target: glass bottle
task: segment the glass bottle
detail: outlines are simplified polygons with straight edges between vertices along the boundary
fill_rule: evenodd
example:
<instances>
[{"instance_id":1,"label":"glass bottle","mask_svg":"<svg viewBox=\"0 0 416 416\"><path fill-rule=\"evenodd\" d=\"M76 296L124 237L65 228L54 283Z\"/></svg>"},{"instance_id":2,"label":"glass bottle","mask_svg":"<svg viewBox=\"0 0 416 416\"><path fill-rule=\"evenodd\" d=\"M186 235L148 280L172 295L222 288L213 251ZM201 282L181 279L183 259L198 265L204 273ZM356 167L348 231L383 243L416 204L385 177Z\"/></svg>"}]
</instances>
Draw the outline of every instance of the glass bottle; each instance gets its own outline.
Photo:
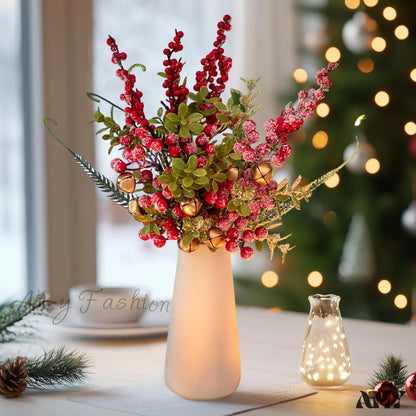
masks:
<instances>
[{"instance_id":1,"label":"glass bottle","mask_svg":"<svg viewBox=\"0 0 416 416\"><path fill-rule=\"evenodd\" d=\"M339 307L340 297L332 294L326 295L317 294L308 297L310 304L310 313L304 340L300 365L300 373L303 380L307 383L314 386L329 387L342 385L350 378L351 372L351 362L347 343Z\"/></svg>"}]
</instances>

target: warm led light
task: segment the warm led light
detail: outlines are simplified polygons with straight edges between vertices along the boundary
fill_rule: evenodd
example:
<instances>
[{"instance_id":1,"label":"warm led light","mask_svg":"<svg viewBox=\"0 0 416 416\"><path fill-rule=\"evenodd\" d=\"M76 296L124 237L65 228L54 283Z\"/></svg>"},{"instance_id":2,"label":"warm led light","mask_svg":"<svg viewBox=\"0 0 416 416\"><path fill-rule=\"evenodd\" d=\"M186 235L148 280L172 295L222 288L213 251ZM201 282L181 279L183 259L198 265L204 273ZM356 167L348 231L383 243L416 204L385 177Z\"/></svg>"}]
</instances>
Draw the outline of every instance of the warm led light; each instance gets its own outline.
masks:
<instances>
[{"instance_id":1,"label":"warm led light","mask_svg":"<svg viewBox=\"0 0 416 416\"><path fill-rule=\"evenodd\" d=\"M392 286L390 282L386 279L383 279L379 281L377 287L380 293L383 294L388 294L391 290Z\"/></svg>"},{"instance_id":2,"label":"warm led light","mask_svg":"<svg viewBox=\"0 0 416 416\"><path fill-rule=\"evenodd\" d=\"M374 99L375 103L380 107L384 107L388 105L390 100L390 97L388 93L384 91L379 91L375 94Z\"/></svg>"},{"instance_id":3,"label":"warm led light","mask_svg":"<svg viewBox=\"0 0 416 416\"><path fill-rule=\"evenodd\" d=\"M395 35L397 39L402 40L406 39L409 35L409 29L404 25L401 25L397 26L394 32Z\"/></svg>"},{"instance_id":4,"label":"warm led light","mask_svg":"<svg viewBox=\"0 0 416 416\"><path fill-rule=\"evenodd\" d=\"M408 301L406 296L402 294L398 294L394 299L394 305L399 309L403 309L407 307Z\"/></svg>"},{"instance_id":5,"label":"warm led light","mask_svg":"<svg viewBox=\"0 0 416 416\"><path fill-rule=\"evenodd\" d=\"M375 158L369 158L365 164L365 169L369 174L373 174L377 173L380 169L380 162Z\"/></svg>"},{"instance_id":6,"label":"warm led light","mask_svg":"<svg viewBox=\"0 0 416 416\"><path fill-rule=\"evenodd\" d=\"M303 83L307 81L308 77L307 71L302 68L298 68L293 72L293 76L296 82Z\"/></svg>"},{"instance_id":7,"label":"warm led light","mask_svg":"<svg viewBox=\"0 0 416 416\"><path fill-rule=\"evenodd\" d=\"M373 7L377 5L378 4L378 0L363 0L364 4L368 7Z\"/></svg>"},{"instance_id":8,"label":"warm led light","mask_svg":"<svg viewBox=\"0 0 416 416\"><path fill-rule=\"evenodd\" d=\"M384 38L380 37L374 37L371 42L371 48L376 52L381 52L385 50L386 48L386 42Z\"/></svg>"},{"instance_id":9,"label":"warm led light","mask_svg":"<svg viewBox=\"0 0 416 416\"><path fill-rule=\"evenodd\" d=\"M416 123L412 121L410 121L406 123L404 127L404 131L410 136L415 135L416 133Z\"/></svg>"},{"instance_id":10,"label":"warm led light","mask_svg":"<svg viewBox=\"0 0 416 416\"><path fill-rule=\"evenodd\" d=\"M345 0L345 6L348 8L352 10L357 9L360 5L360 0Z\"/></svg>"},{"instance_id":11,"label":"warm led light","mask_svg":"<svg viewBox=\"0 0 416 416\"><path fill-rule=\"evenodd\" d=\"M328 134L324 131L321 130L321 131L316 132L312 139L312 144L314 148L318 149L322 149L326 147L328 143Z\"/></svg>"},{"instance_id":12,"label":"warm led light","mask_svg":"<svg viewBox=\"0 0 416 416\"><path fill-rule=\"evenodd\" d=\"M413 68L410 73L410 77L412 81L416 82L416 68Z\"/></svg>"},{"instance_id":13,"label":"warm led light","mask_svg":"<svg viewBox=\"0 0 416 416\"><path fill-rule=\"evenodd\" d=\"M327 49L325 53L325 57L328 62L337 62L339 61L341 57L341 53L339 49L335 47L331 47Z\"/></svg>"},{"instance_id":14,"label":"warm led light","mask_svg":"<svg viewBox=\"0 0 416 416\"><path fill-rule=\"evenodd\" d=\"M374 62L369 58L363 58L359 60L358 64L357 64L360 71L364 73L369 73L373 71L374 67Z\"/></svg>"},{"instance_id":15,"label":"warm led light","mask_svg":"<svg viewBox=\"0 0 416 416\"><path fill-rule=\"evenodd\" d=\"M327 117L330 111L328 104L324 103L320 103L316 108L316 112L319 117L323 118Z\"/></svg>"},{"instance_id":16,"label":"warm led light","mask_svg":"<svg viewBox=\"0 0 416 416\"><path fill-rule=\"evenodd\" d=\"M311 272L310 272L307 278L307 281L310 286L315 288L320 286L323 282L323 278L322 274L318 271L313 271Z\"/></svg>"},{"instance_id":17,"label":"warm led light","mask_svg":"<svg viewBox=\"0 0 416 416\"><path fill-rule=\"evenodd\" d=\"M279 277L277 273L273 271L267 271L263 273L261 277L261 281L264 286L268 288L271 288L277 285L278 283Z\"/></svg>"},{"instance_id":18,"label":"warm led light","mask_svg":"<svg viewBox=\"0 0 416 416\"><path fill-rule=\"evenodd\" d=\"M339 185L340 179L340 178L338 174L334 174L331 178L326 181L325 184L328 188L334 188Z\"/></svg>"},{"instance_id":19,"label":"warm led light","mask_svg":"<svg viewBox=\"0 0 416 416\"><path fill-rule=\"evenodd\" d=\"M397 13L396 11L393 7L387 6L389 7L385 7L383 11L383 16L386 20L391 21L392 21L397 17Z\"/></svg>"}]
</instances>

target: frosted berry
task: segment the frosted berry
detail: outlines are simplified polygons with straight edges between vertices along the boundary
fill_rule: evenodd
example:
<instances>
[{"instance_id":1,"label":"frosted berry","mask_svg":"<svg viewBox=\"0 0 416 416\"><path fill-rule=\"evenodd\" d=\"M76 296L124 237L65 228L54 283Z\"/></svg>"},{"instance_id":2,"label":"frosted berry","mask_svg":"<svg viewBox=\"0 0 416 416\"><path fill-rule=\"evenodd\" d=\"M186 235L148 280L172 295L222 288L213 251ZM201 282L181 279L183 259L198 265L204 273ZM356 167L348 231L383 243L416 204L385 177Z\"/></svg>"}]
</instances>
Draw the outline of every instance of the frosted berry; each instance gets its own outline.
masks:
<instances>
[{"instance_id":1,"label":"frosted berry","mask_svg":"<svg viewBox=\"0 0 416 416\"><path fill-rule=\"evenodd\" d=\"M111 161L111 165L112 169L118 173L122 173L126 171L127 167L126 163L120 159L118 158L116 158Z\"/></svg>"},{"instance_id":2,"label":"frosted berry","mask_svg":"<svg viewBox=\"0 0 416 416\"><path fill-rule=\"evenodd\" d=\"M255 233L251 230L245 230L243 233L242 237L243 241L249 243L254 241L256 236L255 237Z\"/></svg>"},{"instance_id":3,"label":"frosted berry","mask_svg":"<svg viewBox=\"0 0 416 416\"><path fill-rule=\"evenodd\" d=\"M153 242L156 247L160 248L164 246L165 246L166 242L166 238L164 236L160 235L155 235L153 239Z\"/></svg>"},{"instance_id":4,"label":"frosted berry","mask_svg":"<svg viewBox=\"0 0 416 416\"><path fill-rule=\"evenodd\" d=\"M254 250L250 247L246 246L242 248L240 252L241 258L245 260L250 260L254 255Z\"/></svg>"},{"instance_id":5,"label":"frosted berry","mask_svg":"<svg viewBox=\"0 0 416 416\"><path fill-rule=\"evenodd\" d=\"M267 237L268 233L267 229L265 227L261 226L255 229L256 239L260 240L264 240Z\"/></svg>"}]
</instances>

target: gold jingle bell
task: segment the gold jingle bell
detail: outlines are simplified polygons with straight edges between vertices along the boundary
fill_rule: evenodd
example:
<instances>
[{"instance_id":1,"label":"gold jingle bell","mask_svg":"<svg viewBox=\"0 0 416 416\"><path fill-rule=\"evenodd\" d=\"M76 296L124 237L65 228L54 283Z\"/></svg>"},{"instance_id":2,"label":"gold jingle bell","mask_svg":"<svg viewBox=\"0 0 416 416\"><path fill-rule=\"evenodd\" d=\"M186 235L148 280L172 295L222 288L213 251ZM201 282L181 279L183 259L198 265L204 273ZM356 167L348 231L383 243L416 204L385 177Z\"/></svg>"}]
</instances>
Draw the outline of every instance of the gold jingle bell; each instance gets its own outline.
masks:
<instances>
[{"instance_id":1,"label":"gold jingle bell","mask_svg":"<svg viewBox=\"0 0 416 416\"><path fill-rule=\"evenodd\" d=\"M182 212L191 217L196 216L200 211L202 207L202 201L195 197L193 198L186 199L180 203L180 205Z\"/></svg>"},{"instance_id":2,"label":"gold jingle bell","mask_svg":"<svg viewBox=\"0 0 416 416\"><path fill-rule=\"evenodd\" d=\"M132 198L128 203L128 210L131 215L137 220L140 221L144 219L146 215L146 212L140 207L138 202L138 198Z\"/></svg>"},{"instance_id":3,"label":"gold jingle bell","mask_svg":"<svg viewBox=\"0 0 416 416\"><path fill-rule=\"evenodd\" d=\"M212 227L208 232L208 240L206 241L206 245L210 248L217 249L221 247L225 244L225 240L226 240L224 232L220 229L216 227Z\"/></svg>"},{"instance_id":4,"label":"gold jingle bell","mask_svg":"<svg viewBox=\"0 0 416 416\"><path fill-rule=\"evenodd\" d=\"M243 170L242 169L235 166L232 166L225 171L226 177L227 175L227 180L232 181L234 181L241 178L243 174Z\"/></svg>"},{"instance_id":5,"label":"gold jingle bell","mask_svg":"<svg viewBox=\"0 0 416 416\"><path fill-rule=\"evenodd\" d=\"M183 240L182 238L177 241L177 243L179 248L183 251L189 253L196 251L199 247L200 243L198 239L194 239L188 244L183 244Z\"/></svg>"},{"instance_id":6,"label":"gold jingle bell","mask_svg":"<svg viewBox=\"0 0 416 416\"><path fill-rule=\"evenodd\" d=\"M128 193L133 193L135 190L136 185L136 181L135 178L133 174L128 172L127 172L120 174L117 179L117 187L122 191Z\"/></svg>"},{"instance_id":7,"label":"gold jingle bell","mask_svg":"<svg viewBox=\"0 0 416 416\"><path fill-rule=\"evenodd\" d=\"M270 183L273 178L273 170L272 166L268 163L264 162L261 162L257 164L252 168L252 177L254 181L260 184L264 184L266 185Z\"/></svg>"}]
</instances>

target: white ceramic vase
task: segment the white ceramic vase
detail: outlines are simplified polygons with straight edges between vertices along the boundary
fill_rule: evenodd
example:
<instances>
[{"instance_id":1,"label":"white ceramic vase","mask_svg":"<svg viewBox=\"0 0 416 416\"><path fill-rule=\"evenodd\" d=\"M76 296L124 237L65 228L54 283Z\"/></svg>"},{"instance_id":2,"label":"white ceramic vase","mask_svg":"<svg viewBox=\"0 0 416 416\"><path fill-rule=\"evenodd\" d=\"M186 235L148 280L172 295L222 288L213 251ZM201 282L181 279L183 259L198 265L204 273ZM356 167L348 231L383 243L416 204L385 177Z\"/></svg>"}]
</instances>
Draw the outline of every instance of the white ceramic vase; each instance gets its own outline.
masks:
<instances>
[{"instance_id":1,"label":"white ceramic vase","mask_svg":"<svg viewBox=\"0 0 416 416\"><path fill-rule=\"evenodd\" d=\"M240 381L241 371L234 289L230 254L224 248L218 249L214 254L203 244L195 251L190 254L179 250L167 346L165 369L165 381L168 388L179 396L191 400L212 400L227 396L236 389Z\"/></svg>"}]
</instances>

